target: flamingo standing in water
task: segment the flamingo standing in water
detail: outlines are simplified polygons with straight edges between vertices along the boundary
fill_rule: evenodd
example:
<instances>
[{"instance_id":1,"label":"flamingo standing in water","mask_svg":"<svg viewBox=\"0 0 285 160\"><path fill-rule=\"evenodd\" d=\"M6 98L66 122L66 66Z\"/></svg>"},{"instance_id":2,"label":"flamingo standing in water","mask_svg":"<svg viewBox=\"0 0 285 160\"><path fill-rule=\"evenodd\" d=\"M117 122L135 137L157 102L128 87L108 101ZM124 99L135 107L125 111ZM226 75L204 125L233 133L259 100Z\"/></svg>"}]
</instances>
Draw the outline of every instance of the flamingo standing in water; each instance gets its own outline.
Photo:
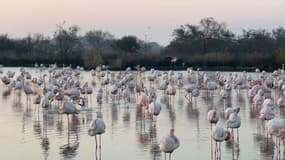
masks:
<instances>
[{"instance_id":1,"label":"flamingo standing in water","mask_svg":"<svg viewBox=\"0 0 285 160\"><path fill-rule=\"evenodd\" d=\"M153 119L156 119L154 121L156 122L157 117L159 114L161 110L161 104L158 102L151 102L149 106L149 110L151 114Z\"/></svg>"},{"instance_id":2,"label":"flamingo standing in water","mask_svg":"<svg viewBox=\"0 0 285 160\"><path fill-rule=\"evenodd\" d=\"M193 91L198 89L198 85L196 84L190 84L186 86L185 85L185 90L187 93L186 95L185 93L185 98L190 102L192 102Z\"/></svg>"},{"instance_id":3,"label":"flamingo standing in water","mask_svg":"<svg viewBox=\"0 0 285 160\"><path fill-rule=\"evenodd\" d=\"M257 93L253 98L253 101L254 107L256 110L257 111L258 111L264 100L263 92L262 89L259 89Z\"/></svg>"},{"instance_id":4,"label":"flamingo standing in water","mask_svg":"<svg viewBox=\"0 0 285 160\"><path fill-rule=\"evenodd\" d=\"M166 154L169 153L169 160L171 160L171 156L172 152L180 146L180 142L178 138L174 135L174 129L170 129L170 133L162 139L160 143L160 147L161 151L163 151L165 154L165 160L166 160Z\"/></svg>"},{"instance_id":5,"label":"flamingo standing in water","mask_svg":"<svg viewBox=\"0 0 285 160\"><path fill-rule=\"evenodd\" d=\"M279 99L278 97L277 104L279 106L280 110L280 115L283 119L284 118L284 114L285 102L285 98L283 94Z\"/></svg>"},{"instance_id":6,"label":"flamingo standing in water","mask_svg":"<svg viewBox=\"0 0 285 160\"><path fill-rule=\"evenodd\" d=\"M37 106L37 110L39 111L39 105L41 102L41 96L39 93L34 99L33 103Z\"/></svg>"},{"instance_id":7,"label":"flamingo standing in water","mask_svg":"<svg viewBox=\"0 0 285 160\"><path fill-rule=\"evenodd\" d=\"M77 114L79 113L75 105L76 104L71 103L73 102L66 102L68 101L64 102L59 111L61 114L66 114L68 123L68 147L70 143L69 144L70 131L69 133L70 128L69 119L69 115L72 114L72 115Z\"/></svg>"},{"instance_id":8,"label":"flamingo standing in water","mask_svg":"<svg viewBox=\"0 0 285 160\"><path fill-rule=\"evenodd\" d=\"M210 122L211 126L211 130L212 132L212 127L214 123L216 126L216 124L219 120L219 115L216 109L217 108L213 106L212 108L208 113L208 121ZM212 154L213 150L212 147L213 149L212 145L213 147L212 142L212 138L211 141L211 155L214 155Z\"/></svg>"},{"instance_id":9,"label":"flamingo standing in water","mask_svg":"<svg viewBox=\"0 0 285 160\"><path fill-rule=\"evenodd\" d=\"M267 121L273 119L275 116L274 108L274 104L273 100L268 98L269 99L265 99L262 105L263 106L261 110L260 111L259 119L261 119L263 121ZM263 123L262 127L263 126L264 131L266 131ZM268 131L267 133L267 140L268 138Z\"/></svg>"},{"instance_id":10,"label":"flamingo standing in water","mask_svg":"<svg viewBox=\"0 0 285 160\"><path fill-rule=\"evenodd\" d=\"M147 95L143 92L142 91L138 97L137 103L138 107L142 110L143 117L144 119L145 114L145 110L148 109L149 105L149 99Z\"/></svg>"},{"instance_id":11,"label":"flamingo standing in water","mask_svg":"<svg viewBox=\"0 0 285 160\"><path fill-rule=\"evenodd\" d=\"M97 93L96 100L97 98L97 103L100 104L102 104L103 100L102 102L103 96L103 90L104 89L100 88Z\"/></svg>"},{"instance_id":12,"label":"flamingo standing in water","mask_svg":"<svg viewBox=\"0 0 285 160\"><path fill-rule=\"evenodd\" d=\"M99 144L100 158L101 160L101 144L102 146L101 135L106 132L105 131L106 127L104 122L101 116L101 114L97 114L97 119L95 119L92 121L88 130L88 134L89 136L93 136L95 137L96 149L96 160L97 158L97 151L98 145L97 140L97 136L99 136Z\"/></svg>"},{"instance_id":13,"label":"flamingo standing in water","mask_svg":"<svg viewBox=\"0 0 285 160\"><path fill-rule=\"evenodd\" d=\"M227 124L227 128L231 128L232 132L233 143L234 141L234 134L233 129L237 129L237 145L239 145L239 132L238 130L241 125L241 119L239 115L238 114L240 110L238 107L237 110L234 112L230 114L229 118L226 122Z\"/></svg>"},{"instance_id":14,"label":"flamingo standing in water","mask_svg":"<svg viewBox=\"0 0 285 160\"><path fill-rule=\"evenodd\" d=\"M171 107L172 102L174 105L174 97L176 93L176 90L174 86L173 81L170 81L170 83L167 88L166 90L166 94L169 95L169 104Z\"/></svg>"},{"instance_id":15,"label":"flamingo standing in water","mask_svg":"<svg viewBox=\"0 0 285 160\"><path fill-rule=\"evenodd\" d=\"M226 141L230 139L230 132L223 128L222 126L218 125L214 127L212 131L212 137L213 139L216 143L215 155L216 159L221 159L221 148L220 143L224 141Z\"/></svg>"},{"instance_id":16,"label":"flamingo standing in water","mask_svg":"<svg viewBox=\"0 0 285 160\"><path fill-rule=\"evenodd\" d=\"M27 99L27 106L31 101L30 95L34 93L31 87L30 88L28 81L23 87L23 89L26 95Z\"/></svg>"},{"instance_id":17,"label":"flamingo standing in water","mask_svg":"<svg viewBox=\"0 0 285 160\"><path fill-rule=\"evenodd\" d=\"M216 82L213 81L207 82L207 94L209 89L210 91L210 95L212 99L212 105L214 102L214 89L215 91L218 87L218 84Z\"/></svg>"},{"instance_id":18,"label":"flamingo standing in water","mask_svg":"<svg viewBox=\"0 0 285 160\"><path fill-rule=\"evenodd\" d=\"M267 126L268 126L267 130L271 136L275 136L276 138L275 144L279 154L280 152L280 143L281 139L284 139L285 133L285 119L279 119L275 118L273 119L268 121ZM279 155L280 154L276 155L279 156Z\"/></svg>"},{"instance_id":19,"label":"flamingo standing in water","mask_svg":"<svg viewBox=\"0 0 285 160\"><path fill-rule=\"evenodd\" d=\"M219 120L219 115L216 109L216 107L213 107L212 110L211 109L208 113L208 119L211 124L211 130L212 128L212 124L216 124Z\"/></svg>"}]
</instances>

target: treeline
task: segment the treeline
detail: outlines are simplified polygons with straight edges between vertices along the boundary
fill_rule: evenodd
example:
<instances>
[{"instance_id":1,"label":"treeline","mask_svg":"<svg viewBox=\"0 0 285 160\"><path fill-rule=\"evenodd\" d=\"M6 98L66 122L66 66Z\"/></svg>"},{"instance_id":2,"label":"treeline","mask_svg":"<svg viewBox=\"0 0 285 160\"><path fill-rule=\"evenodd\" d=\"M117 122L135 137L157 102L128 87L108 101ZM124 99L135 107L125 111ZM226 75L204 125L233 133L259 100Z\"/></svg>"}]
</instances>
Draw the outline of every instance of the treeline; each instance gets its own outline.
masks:
<instances>
[{"instance_id":1,"label":"treeline","mask_svg":"<svg viewBox=\"0 0 285 160\"><path fill-rule=\"evenodd\" d=\"M164 48L154 42L148 42L141 40L136 37L131 35L120 38L115 38L111 33L99 30L92 30L87 32L83 35L79 35L79 26L64 27L64 25L57 25L54 33L51 38L40 34L30 34L23 38L12 38L5 34L0 35L0 64L12 66L23 66L32 65L36 63L48 64L53 63L69 65L78 65L83 66L87 69L95 68L98 64L107 64L113 69L123 69L129 66L135 66L139 64L147 67L164 68L178 68L190 66L199 67L203 67L204 69L215 68L223 69L224 68L233 69L251 67L257 66L263 68L268 69L269 67L274 68L285 62L285 29L282 27L277 28L270 31L265 29L244 29L241 34L236 34L229 30L225 23L217 21L210 16L201 20L198 25L186 24L179 27L173 31L173 38L169 44Z\"/></svg>"},{"instance_id":2,"label":"treeline","mask_svg":"<svg viewBox=\"0 0 285 160\"><path fill-rule=\"evenodd\" d=\"M173 39L167 47L163 51L164 55L175 56L183 59L187 65L207 67L221 66L240 67L251 67L256 66L264 68L280 66L280 64L285 63L285 29L281 27L269 31L265 29L243 29L240 35L235 34L227 28L226 24L218 22L210 16L201 20L198 25L191 25L189 24L183 25L173 31Z\"/></svg>"},{"instance_id":3,"label":"treeline","mask_svg":"<svg viewBox=\"0 0 285 160\"><path fill-rule=\"evenodd\" d=\"M125 63L129 59L135 59L136 56L141 57L142 54L154 56L160 53L161 48L156 42L145 42L134 36L125 36L117 40L113 35L108 32L97 30L93 30L86 32L83 36L79 34L79 26L73 26L66 28L62 25L57 25L56 30L52 37L47 37L42 34L35 34L22 38L11 38L6 34L0 35L0 63L4 65L13 66L22 66L33 65L36 63L47 64L56 63L59 65L71 65L75 66L78 65L83 66L87 69L95 68L98 64L108 64L111 68L120 69L127 66Z\"/></svg>"}]
</instances>

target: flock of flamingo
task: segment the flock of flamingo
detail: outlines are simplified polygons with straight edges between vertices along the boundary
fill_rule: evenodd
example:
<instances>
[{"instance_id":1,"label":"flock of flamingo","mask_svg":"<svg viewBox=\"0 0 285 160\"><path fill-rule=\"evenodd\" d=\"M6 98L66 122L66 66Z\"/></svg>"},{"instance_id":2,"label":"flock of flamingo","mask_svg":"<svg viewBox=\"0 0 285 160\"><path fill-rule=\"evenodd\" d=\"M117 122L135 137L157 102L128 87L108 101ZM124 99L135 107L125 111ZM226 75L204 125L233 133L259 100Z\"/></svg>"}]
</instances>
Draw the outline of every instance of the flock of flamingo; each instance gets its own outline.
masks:
<instances>
[{"instance_id":1,"label":"flock of flamingo","mask_svg":"<svg viewBox=\"0 0 285 160\"><path fill-rule=\"evenodd\" d=\"M271 73L267 73L256 68L256 76L252 76L246 72L236 73L229 73L217 72L213 75L209 75L208 73L190 68L185 71L160 71L153 69L147 71L146 68L138 66L133 72L130 67L123 71L110 71L107 66L101 65L95 69L90 71L92 82L90 83L83 81L80 77L84 69L80 67L73 69L69 67L57 67L55 64L48 67L40 66L36 66L37 74L33 75L24 68L20 68L18 76L12 71L4 69L0 70L1 78L4 85L3 95L9 95L13 94L20 101L22 93L26 95L26 104L35 103L35 110L42 110L43 114L48 114L53 111L60 115L66 115L69 130L69 119L70 115L75 115L89 110L88 104L92 101L92 95L96 93L96 105L101 107L104 102L104 96L108 96L112 99L112 103L132 103L132 99L137 105L137 110L141 113L143 121L150 120L152 125L156 127L156 123L162 109L167 109L174 112L174 100L177 90L185 94L185 99L191 103L196 103L196 99L202 91L207 93L207 96L213 99L213 93L216 92L223 100L223 106L215 106L213 102L207 116L211 130L211 146L215 143L215 149L212 155L217 160L221 159L221 143L225 141L229 141L234 144L233 147L235 151L239 151L239 129L241 126L241 118L239 114L240 108L230 105L231 94L233 90L238 93L243 90L247 91L252 104L252 108L258 117L257 126L267 139L275 137L276 147L280 153L281 144L285 145L285 101L285 79L284 70L278 69ZM95 119L91 121L87 134L94 137L96 145L96 151L101 149L102 143L101 136L106 132L106 126L102 114L99 110ZM162 137L159 146L159 150L165 153L165 159L171 159L171 155L180 145L179 137L175 135L174 125L169 130L166 136ZM164 94L167 98L165 103L168 107L164 108L161 103L157 98L158 92ZM279 98L276 102L272 96L272 92L277 93ZM280 107L279 112L279 117L277 111L276 107ZM67 149L71 148L68 141Z\"/></svg>"}]
</instances>

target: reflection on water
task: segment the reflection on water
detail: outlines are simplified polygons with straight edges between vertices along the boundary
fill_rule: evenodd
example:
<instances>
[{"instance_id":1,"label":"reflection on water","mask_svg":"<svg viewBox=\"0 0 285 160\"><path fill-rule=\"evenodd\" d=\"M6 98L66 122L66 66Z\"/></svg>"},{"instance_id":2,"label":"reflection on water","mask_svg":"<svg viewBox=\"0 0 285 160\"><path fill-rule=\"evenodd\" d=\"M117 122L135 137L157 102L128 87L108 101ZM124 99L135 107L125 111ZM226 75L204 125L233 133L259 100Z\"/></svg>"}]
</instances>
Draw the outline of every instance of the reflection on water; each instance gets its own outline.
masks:
<instances>
[{"instance_id":1,"label":"reflection on water","mask_svg":"<svg viewBox=\"0 0 285 160\"><path fill-rule=\"evenodd\" d=\"M265 138L264 128L259 128L257 124L262 122L257 121L258 113L248 98L248 90L230 91L230 97L223 99L220 95L220 90L210 91L201 90L199 97L193 97L192 103L185 99L183 90L177 90L176 96L171 98L171 103L169 98L163 91L157 90L157 101L161 103L162 107L162 111L155 121L149 117L145 108L136 108L136 94L131 87L130 104L123 99L119 100L119 96L111 98L108 85L102 86L103 92L102 105L98 105L96 99L96 94L101 84L95 76L92 81L96 80L96 84L92 96L88 98L88 108L77 115L69 115L69 126L66 115L60 115L55 112L49 112L27 101L25 93L19 93L0 84L2 95L0 102L2 109L0 113L0 125L5 127L0 133L0 137L3 141L0 145L0 154L2 159L45 159L96 159L95 154L96 150L94 140L87 135L87 131L90 123L98 113L103 115L106 126L106 132L102 136L103 149L99 151L102 155L101 159L107 160L114 159L160 160L164 158L159 148L160 139L169 131L169 128L175 128L175 133L179 138L181 142L181 146L173 154L173 159L211 159L211 149L210 128L207 118L208 111L215 105L221 116L221 123L225 125L224 113L224 109L230 107L240 107L240 113L242 124L239 133L239 141L235 133L235 140L222 143L221 150L221 159L233 159L237 160L256 159L264 160L271 159L284 159L284 149L282 141L280 149L276 145L276 140L271 138ZM83 80L91 83L92 79L89 72L82 72ZM280 92L277 90L271 93L275 101L280 97ZM145 80L146 88L149 88L150 83ZM24 149L26 156L19 157ZM35 69L28 69L33 73L35 73ZM284 117L284 113L279 115L276 117ZM12 70L18 71L18 68L12 68ZM54 105L60 102L53 102ZM46 72L48 76L53 76ZM153 86L159 82L154 82Z\"/></svg>"}]
</instances>

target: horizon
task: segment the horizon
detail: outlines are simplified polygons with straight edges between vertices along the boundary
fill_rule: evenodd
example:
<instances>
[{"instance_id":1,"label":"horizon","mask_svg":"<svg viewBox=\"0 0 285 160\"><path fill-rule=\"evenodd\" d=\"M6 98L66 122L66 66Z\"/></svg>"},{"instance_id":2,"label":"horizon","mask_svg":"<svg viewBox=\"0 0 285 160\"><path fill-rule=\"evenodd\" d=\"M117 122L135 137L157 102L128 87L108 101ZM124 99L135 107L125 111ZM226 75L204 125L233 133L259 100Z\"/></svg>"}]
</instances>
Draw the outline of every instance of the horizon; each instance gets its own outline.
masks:
<instances>
[{"instance_id":1,"label":"horizon","mask_svg":"<svg viewBox=\"0 0 285 160\"><path fill-rule=\"evenodd\" d=\"M27 0L19 2L15 0L6 1L0 0L2 4L0 8L0 34L7 34L11 37L16 38L27 36L28 34L41 33L47 36L52 36L55 30L56 24L60 24L65 21L66 27L77 24L80 28L80 34L84 34L86 31L96 29L110 32L117 38L127 35L133 35L144 41L147 34L147 41L156 42L165 47L172 39L173 30L183 24L198 24L201 19L207 17L213 17L219 22L225 22L228 28L235 33L240 33L242 29L266 29L270 30L280 26L285 27L285 15L282 6L285 6L285 1L279 0L270 1L268 0L253 0L249 2L245 0L238 1L228 0L216 0L215 2L208 0L201 2L198 0L190 0L192 1L182 0L175 1L169 0L158 0L154 1L148 0L143 1L125 0L108 0L103 2L97 1L84 0L80 1L76 0L71 2L67 0L55 1L57 0L40 0L36 1L32 0ZM272 13L265 13L269 11Z\"/></svg>"}]
</instances>

